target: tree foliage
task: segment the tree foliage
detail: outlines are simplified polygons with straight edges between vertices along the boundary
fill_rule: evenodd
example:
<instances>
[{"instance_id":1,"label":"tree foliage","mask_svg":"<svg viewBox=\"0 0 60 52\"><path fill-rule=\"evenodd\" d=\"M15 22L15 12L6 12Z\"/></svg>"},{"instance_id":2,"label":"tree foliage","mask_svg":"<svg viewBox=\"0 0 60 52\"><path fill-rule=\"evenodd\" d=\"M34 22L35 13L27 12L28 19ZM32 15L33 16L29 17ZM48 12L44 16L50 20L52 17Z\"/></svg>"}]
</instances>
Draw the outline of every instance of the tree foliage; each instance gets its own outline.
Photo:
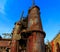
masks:
<instances>
[{"instance_id":1,"label":"tree foliage","mask_svg":"<svg viewBox=\"0 0 60 52\"><path fill-rule=\"evenodd\" d=\"M3 34L3 38L8 39L6 38L11 39L12 38L12 34L10 33L3 33L2 36Z\"/></svg>"}]
</instances>

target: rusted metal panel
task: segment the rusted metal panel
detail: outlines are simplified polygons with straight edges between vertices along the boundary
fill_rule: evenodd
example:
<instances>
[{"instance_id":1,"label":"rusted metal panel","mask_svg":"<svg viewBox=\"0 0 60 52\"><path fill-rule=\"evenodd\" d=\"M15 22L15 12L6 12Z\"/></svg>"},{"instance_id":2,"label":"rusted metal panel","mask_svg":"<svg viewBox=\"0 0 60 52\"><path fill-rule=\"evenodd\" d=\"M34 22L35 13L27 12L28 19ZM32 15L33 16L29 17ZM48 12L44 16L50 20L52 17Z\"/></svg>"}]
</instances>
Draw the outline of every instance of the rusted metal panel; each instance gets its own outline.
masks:
<instances>
[{"instance_id":1,"label":"rusted metal panel","mask_svg":"<svg viewBox=\"0 0 60 52\"><path fill-rule=\"evenodd\" d=\"M46 34L43 33L42 24L41 22L39 9L38 7L31 6L33 7L29 10L28 21L28 30L32 31L31 35L28 37L27 44L27 52L45 52L44 49L45 48L44 45L44 35ZM34 30L35 30L35 31L34 32Z\"/></svg>"},{"instance_id":2,"label":"rusted metal panel","mask_svg":"<svg viewBox=\"0 0 60 52\"><path fill-rule=\"evenodd\" d=\"M12 40L11 51L12 52L17 52L17 41L16 40Z\"/></svg>"}]
</instances>

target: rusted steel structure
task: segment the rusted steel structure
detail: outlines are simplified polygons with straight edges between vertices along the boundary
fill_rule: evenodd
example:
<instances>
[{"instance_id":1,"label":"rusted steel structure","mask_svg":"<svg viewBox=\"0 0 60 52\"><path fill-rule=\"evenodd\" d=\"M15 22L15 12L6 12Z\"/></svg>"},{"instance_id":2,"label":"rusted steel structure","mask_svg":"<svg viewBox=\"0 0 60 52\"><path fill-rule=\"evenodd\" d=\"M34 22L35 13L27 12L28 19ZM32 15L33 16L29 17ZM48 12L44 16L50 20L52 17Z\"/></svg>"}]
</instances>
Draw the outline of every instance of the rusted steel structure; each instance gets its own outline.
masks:
<instances>
[{"instance_id":1,"label":"rusted steel structure","mask_svg":"<svg viewBox=\"0 0 60 52\"><path fill-rule=\"evenodd\" d=\"M12 37L12 48L11 48L11 52L17 52L19 50L19 51L23 51L24 52L25 51L25 52L45 52L45 44L44 44L45 32L43 31L43 28L42 28L41 18L40 18L40 8L38 6L35 5L32 5L32 7L28 10L28 16L25 18L22 17L20 21L15 23L15 27L12 34L13 34L13 37ZM18 50L17 48L19 48ZM19 44L17 45L17 44ZM18 41L19 41L19 42ZM18 42L18 43L17 42ZM19 45L19 46L18 45Z\"/></svg>"},{"instance_id":2,"label":"rusted steel structure","mask_svg":"<svg viewBox=\"0 0 60 52\"><path fill-rule=\"evenodd\" d=\"M29 31L26 31L30 33L29 37L28 35L27 44L27 52L42 52L46 51L41 49L45 49L44 41L45 35L45 33L43 32L41 20L40 15L40 10L38 6L33 6L29 9L28 14L29 14L28 17L28 29L27 30Z\"/></svg>"},{"instance_id":3,"label":"rusted steel structure","mask_svg":"<svg viewBox=\"0 0 60 52\"><path fill-rule=\"evenodd\" d=\"M41 19L40 14L40 8L37 6L33 4L29 10L28 9L28 13L27 17L23 17L23 12L21 18L18 22L16 22L12 32L12 39L10 41L11 44L9 45L10 47L10 52L45 52L45 43L44 45L45 32L43 31Z\"/></svg>"}]
</instances>

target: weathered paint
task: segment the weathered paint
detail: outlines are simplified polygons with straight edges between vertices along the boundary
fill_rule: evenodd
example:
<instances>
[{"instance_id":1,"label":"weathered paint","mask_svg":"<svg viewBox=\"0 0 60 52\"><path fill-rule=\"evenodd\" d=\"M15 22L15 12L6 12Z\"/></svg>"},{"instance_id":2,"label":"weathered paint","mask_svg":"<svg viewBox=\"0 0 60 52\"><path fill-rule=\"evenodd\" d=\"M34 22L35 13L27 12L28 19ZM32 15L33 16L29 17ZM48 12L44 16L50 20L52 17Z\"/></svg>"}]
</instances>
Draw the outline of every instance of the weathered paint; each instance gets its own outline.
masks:
<instances>
[{"instance_id":1,"label":"weathered paint","mask_svg":"<svg viewBox=\"0 0 60 52\"><path fill-rule=\"evenodd\" d=\"M12 40L11 51L12 52L17 52L17 41L16 40Z\"/></svg>"},{"instance_id":2,"label":"weathered paint","mask_svg":"<svg viewBox=\"0 0 60 52\"><path fill-rule=\"evenodd\" d=\"M40 11L39 8L37 6L32 6L32 8L29 10L29 15L28 15L28 30L31 30L32 31L31 35L28 37L28 39L27 39L27 52L45 52L45 49L44 48L46 48L44 47L44 34L40 32L40 30L43 31L43 29L42 29L42 23L41 23L41 19L40 19L40 12L39 12ZM36 31L34 31L35 29ZM37 30L39 30L37 31ZM34 31L34 32L33 31Z\"/></svg>"},{"instance_id":3,"label":"weathered paint","mask_svg":"<svg viewBox=\"0 0 60 52\"><path fill-rule=\"evenodd\" d=\"M29 36L27 43L27 52L43 52L44 48L43 50L41 49L45 47L44 46L43 42L44 43L40 37L40 33L37 34L36 32L33 32L31 36ZM42 45L43 45L43 46L42 47Z\"/></svg>"}]
</instances>

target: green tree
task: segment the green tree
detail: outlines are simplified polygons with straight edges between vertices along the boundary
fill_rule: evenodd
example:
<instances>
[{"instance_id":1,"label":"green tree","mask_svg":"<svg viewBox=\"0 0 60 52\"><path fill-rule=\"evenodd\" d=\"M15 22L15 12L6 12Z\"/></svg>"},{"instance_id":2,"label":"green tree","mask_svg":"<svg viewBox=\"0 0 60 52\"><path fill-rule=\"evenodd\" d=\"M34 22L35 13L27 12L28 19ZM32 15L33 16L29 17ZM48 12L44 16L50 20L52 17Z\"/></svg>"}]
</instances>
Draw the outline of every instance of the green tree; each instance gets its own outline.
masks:
<instances>
[{"instance_id":1,"label":"green tree","mask_svg":"<svg viewBox=\"0 0 60 52\"><path fill-rule=\"evenodd\" d=\"M11 39L12 38L12 34L10 33L3 33L2 36L3 34L3 38L7 39Z\"/></svg>"}]
</instances>

